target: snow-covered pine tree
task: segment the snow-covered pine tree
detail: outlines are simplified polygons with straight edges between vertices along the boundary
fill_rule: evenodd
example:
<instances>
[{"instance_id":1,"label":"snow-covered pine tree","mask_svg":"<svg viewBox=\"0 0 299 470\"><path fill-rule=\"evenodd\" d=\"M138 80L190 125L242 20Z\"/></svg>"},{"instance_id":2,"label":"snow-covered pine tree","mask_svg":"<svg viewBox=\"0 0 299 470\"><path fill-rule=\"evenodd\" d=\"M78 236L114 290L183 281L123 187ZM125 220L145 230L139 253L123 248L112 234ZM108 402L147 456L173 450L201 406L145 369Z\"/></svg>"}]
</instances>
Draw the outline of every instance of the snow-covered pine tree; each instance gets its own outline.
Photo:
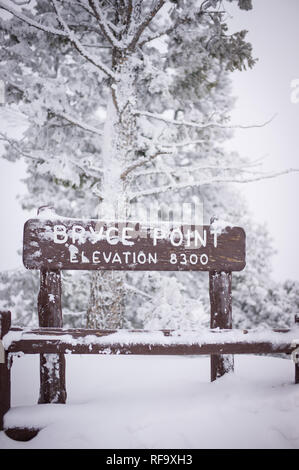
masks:
<instances>
[{"instance_id":1,"label":"snow-covered pine tree","mask_svg":"<svg viewBox=\"0 0 299 470\"><path fill-rule=\"evenodd\" d=\"M37 1L22 8L11 5L15 2L0 1L0 7L13 15L2 21L1 75L6 82L8 102L16 105L27 116L29 125L22 142L2 136L10 145L5 156L11 160L21 157L27 158L29 196L22 204L27 208L52 202L58 212L64 215L114 217L117 210L119 218L127 214L131 202L138 200L146 204L154 197L170 203L218 193L213 184L229 181L241 181L255 177L246 163L233 156L225 155L218 146L228 135L230 124L228 118L231 101L228 95L228 72L237 68L252 66L251 47L245 40L244 30L228 36L225 20L225 2L218 0L209 1L125 0L115 1L79 0ZM123 325L125 279L120 274L100 273L93 276L88 317L90 326L114 327ZM143 276L130 276L137 294ZM240 8L251 9L251 1L239 0ZM218 208L215 202L207 205L209 210Z\"/></svg>"}]
</instances>

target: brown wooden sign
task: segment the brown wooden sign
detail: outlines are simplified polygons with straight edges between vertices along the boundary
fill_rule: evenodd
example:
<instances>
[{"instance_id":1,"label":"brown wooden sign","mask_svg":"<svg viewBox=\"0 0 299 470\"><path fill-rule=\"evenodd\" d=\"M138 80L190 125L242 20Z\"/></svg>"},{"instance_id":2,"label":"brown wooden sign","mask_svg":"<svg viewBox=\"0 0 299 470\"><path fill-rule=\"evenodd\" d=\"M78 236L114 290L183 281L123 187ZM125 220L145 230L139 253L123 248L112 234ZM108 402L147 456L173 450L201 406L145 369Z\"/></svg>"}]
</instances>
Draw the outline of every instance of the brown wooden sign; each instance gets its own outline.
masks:
<instances>
[{"instance_id":1,"label":"brown wooden sign","mask_svg":"<svg viewBox=\"0 0 299 470\"><path fill-rule=\"evenodd\" d=\"M51 219L36 218L28 220L24 227L24 240L23 261L26 268L55 270L56 269L87 270L123 270L198 271L239 271L245 267L245 231L239 227L228 227L215 229L211 226L182 226L178 227L160 226L148 228L139 223L126 222L107 223L96 220L82 220L61 218Z\"/></svg>"}]
</instances>

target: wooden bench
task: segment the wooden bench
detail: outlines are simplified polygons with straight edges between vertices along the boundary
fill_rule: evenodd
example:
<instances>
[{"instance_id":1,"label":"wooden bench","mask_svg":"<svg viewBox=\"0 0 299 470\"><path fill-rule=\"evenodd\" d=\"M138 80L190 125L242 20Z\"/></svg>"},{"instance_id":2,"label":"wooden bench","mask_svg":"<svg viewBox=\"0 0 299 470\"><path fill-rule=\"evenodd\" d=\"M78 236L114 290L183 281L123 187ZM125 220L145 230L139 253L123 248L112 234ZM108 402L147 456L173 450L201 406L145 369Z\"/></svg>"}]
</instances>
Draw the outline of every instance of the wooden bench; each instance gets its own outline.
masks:
<instances>
[{"instance_id":1,"label":"wooden bench","mask_svg":"<svg viewBox=\"0 0 299 470\"><path fill-rule=\"evenodd\" d=\"M24 227L24 238L23 261L27 269L40 269L40 290L38 296L39 329L11 327L11 312L0 312L0 361L0 399L0 430L4 429L10 437L20 440L27 440L35 435L39 430L19 429L5 429L4 416L10 407L10 373L13 355L18 353L31 354L40 354L40 390L39 403L66 403L65 368L65 354L84 354L211 355L211 377L212 381L233 370L233 354L266 354L283 353L292 355L295 363L295 383L299 383L298 351L299 339L299 328L258 331L232 330L232 298L231 294L232 272L242 270L245 266L245 232L240 227L220 226L214 222L209 226L173 227L167 232L158 227L146 227L139 223L126 222L106 223L96 220L82 220L62 218L47 209L40 217L27 221ZM63 329L63 319L61 305L61 269L100 270L121 270L208 271L211 312L210 330L200 329L188 332L174 331ZM48 354L52 355L49 366Z\"/></svg>"}]
</instances>

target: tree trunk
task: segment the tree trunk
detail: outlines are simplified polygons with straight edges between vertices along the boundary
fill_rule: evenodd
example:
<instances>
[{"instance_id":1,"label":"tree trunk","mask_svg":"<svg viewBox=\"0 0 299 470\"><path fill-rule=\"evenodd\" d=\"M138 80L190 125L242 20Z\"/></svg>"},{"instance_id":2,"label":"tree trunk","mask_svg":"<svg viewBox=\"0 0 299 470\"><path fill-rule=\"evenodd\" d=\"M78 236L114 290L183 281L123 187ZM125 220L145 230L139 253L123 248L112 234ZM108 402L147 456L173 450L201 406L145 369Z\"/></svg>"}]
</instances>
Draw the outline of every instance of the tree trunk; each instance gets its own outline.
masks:
<instances>
[{"instance_id":1,"label":"tree trunk","mask_svg":"<svg viewBox=\"0 0 299 470\"><path fill-rule=\"evenodd\" d=\"M125 292L123 280L123 272L107 271L99 271L93 273L91 277L90 294L89 305L87 315L87 325L89 328L110 329L122 328L125 308Z\"/></svg>"},{"instance_id":2,"label":"tree trunk","mask_svg":"<svg viewBox=\"0 0 299 470\"><path fill-rule=\"evenodd\" d=\"M103 162L104 174L101 189L101 195L102 199L98 209L97 218L106 221L126 220L129 213L129 198L128 194L129 178L123 176L126 167L135 160L137 144L137 134L136 117L133 111L136 106L136 66L133 62L132 56L117 57L114 68L117 78L112 86L107 106L107 115L104 129L103 148ZM91 277L90 297L87 315L87 327L119 329L123 326L125 306L125 293L124 280L125 272L100 271L94 273Z\"/></svg>"}]
</instances>

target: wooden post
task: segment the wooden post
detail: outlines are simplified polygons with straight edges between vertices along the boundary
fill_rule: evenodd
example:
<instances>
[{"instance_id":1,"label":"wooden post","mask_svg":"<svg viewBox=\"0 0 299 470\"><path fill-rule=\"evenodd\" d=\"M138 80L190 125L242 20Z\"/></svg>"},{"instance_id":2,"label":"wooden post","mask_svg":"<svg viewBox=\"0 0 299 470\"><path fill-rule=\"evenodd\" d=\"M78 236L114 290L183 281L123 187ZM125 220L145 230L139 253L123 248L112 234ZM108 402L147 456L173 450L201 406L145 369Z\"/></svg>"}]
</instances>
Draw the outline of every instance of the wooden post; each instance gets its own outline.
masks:
<instances>
[{"instance_id":1,"label":"wooden post","mask_svg":"<svg viewBox=\"0 0 299 470\"><path fill-rule=\"evenodd\" d=\"M223 271L219 272L215 271L211 271L209 274L209 287L211 312L210 328L231 329L232 327L232 298L231 293L232 273ZM227 373L234 370L234 360L233 355L215 355L211 355L211 381L213 381Z\"/></svg>"},{"instance_id":2,"label":"wooden post","mask_svg":"<svg viewBox=\"0 0 299 470\"><path fill-rule=\"evenodd\" d=\"M61 302L61 274L59 270L40 270L40 289L38 297L38 306L39 326L44 327L62 327L63 325ZM65 371L65 358L64 354L40 354L40 388L39 403L66 403ZM55 213L54 207L50 205L40 206L37 212L39 216L43 211Z\"/></svg>"},{"instance_id":3,"label":"wooden post","mask_svg":"<svg viewBox=\"0 0 299 470\"><path fill-rule=\"evenodd\" d=\"M295 362L295 384L299 384L299 362ZM296 325L298 325L299 327L299 315L295 315L295 321Z\"/></svg>"},{"instance_id":4,"label":"wooden post","mask_svg":"<svg viewBox=\"0 0 299 470\"><path fill-rule=\"evenodd\" d=\"M6 412L10 409L11 401L11 381L10 366L8 357L8 353L5 352L4 363L0 363L0 431L4 430L4 416ZM0 312L0 340L8 333L11 325L11 312Z\"/></svg>"},{"instance_id":5,"label":"wooden post","mask_svg":"<svg viewBox=\"0 0 299 470\"><path fill-rule=\"evenodd\" d=\"M38 299L38 305L39 325L42 327L62 327L63 323L62 319L61 298L61 275L60 271L49 271L45 270L40 272L40 289ZM65 371L65 358L64 354L40 354L40 390L39 403L66 403Z\"/></svg>"}]
</instances>

